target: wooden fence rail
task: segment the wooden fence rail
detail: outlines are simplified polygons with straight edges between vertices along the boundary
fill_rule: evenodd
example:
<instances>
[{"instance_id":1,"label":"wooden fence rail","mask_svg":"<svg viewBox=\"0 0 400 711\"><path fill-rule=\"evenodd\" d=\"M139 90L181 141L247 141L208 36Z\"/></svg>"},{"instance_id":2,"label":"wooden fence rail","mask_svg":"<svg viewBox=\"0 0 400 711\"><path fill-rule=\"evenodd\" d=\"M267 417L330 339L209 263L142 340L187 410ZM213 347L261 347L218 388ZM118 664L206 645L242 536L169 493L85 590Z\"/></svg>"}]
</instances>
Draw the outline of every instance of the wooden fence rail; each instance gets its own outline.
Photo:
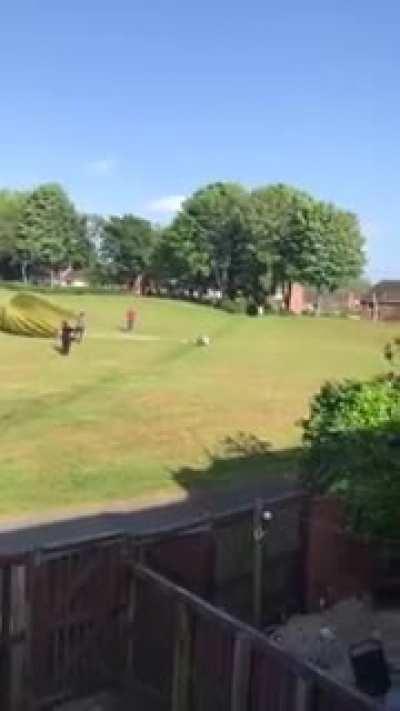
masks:
<instances>
[{"instance_id":1,"label":"wooden fence rail","mask_svg":"<svg viewBox=\"0 0 400 711\"><path fill-rule=\"evenodd\" d=\"M173 643L169 645L169 652L171 656L171 686L164 680L163 688L157 688L165 706L174 711L199 711L206 708L211 711L329 711L370 711L379 707L365 696L333 679L322 671L291 656L252 627L242 622L140 563L133 566L133 574L138 586L142 584L157 591L164 599L164 608L169 610L168 615L173 617ZM141 672L141 639L137 637L132 664L132 673ZM153 646L149 651L156 667L160 650ZM151 676L154 670L147 669L148 677L142 681L151 686ZM170 688L170 705L166 706L165 695ZM168 644L161 651L168 650Z\"/></svg>"}]
</instances>

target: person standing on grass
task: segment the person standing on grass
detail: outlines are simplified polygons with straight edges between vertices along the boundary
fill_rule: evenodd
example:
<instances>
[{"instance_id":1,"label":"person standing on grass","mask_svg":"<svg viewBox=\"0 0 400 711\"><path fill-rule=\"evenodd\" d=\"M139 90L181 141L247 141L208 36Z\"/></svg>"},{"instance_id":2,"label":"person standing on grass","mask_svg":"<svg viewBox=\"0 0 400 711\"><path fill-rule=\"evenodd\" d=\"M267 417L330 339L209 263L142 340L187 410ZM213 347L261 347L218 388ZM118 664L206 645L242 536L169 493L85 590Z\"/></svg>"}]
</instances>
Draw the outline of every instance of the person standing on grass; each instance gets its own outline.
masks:
<instances>
[{"instance_id":1,"label":"person standing on grass","mask_svg":"<svg viewBox=\"0 0 400 711\"><path fill-rule=\"evenodd\" d=\"M76 322L75 329L74 328L75 334L75 339L78 343L82 343L84 337L86 333L85 312L81 311Z\"/></svg>"},{"instance_id":2,"label":"person standing on grass","mask_svg":"<svg viewBox=\"0 0 400 711\"><path fill-rule=\"evenodd\" d=\"M69 355L73 336L73 330L67 321L63 321L61 331L61 355Z\"/></svg>"},{"instance_id":3,"label":"person standing on grass","mask_svg":"<svg viewBox=\"0 0 400 711\"><path fill-rule=\"evenodd\" d=\"M135 324L136 320L136 313L133 307L130 307L127 312L126 317L127 331L133 331L134 329Z\"/></svg>"}]
</instances>

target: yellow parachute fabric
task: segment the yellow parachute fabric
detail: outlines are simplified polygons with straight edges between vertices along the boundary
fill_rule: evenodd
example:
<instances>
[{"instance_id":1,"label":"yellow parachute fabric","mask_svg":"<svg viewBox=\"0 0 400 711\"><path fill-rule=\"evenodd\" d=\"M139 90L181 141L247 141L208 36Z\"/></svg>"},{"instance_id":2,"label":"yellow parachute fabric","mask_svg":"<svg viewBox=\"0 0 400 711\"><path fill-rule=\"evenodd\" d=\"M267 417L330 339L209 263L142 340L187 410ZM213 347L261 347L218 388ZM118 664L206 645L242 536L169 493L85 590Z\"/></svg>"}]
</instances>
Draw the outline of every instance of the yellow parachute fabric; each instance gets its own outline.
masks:
<instances>
[{"instance_id":1,"label":"yellow parachute fabric","mask_svg":"<svg viewBox=\"0 0 400 711\"><path fill-rule=\"evenodd\" d=\"M74 313L66 310L54 305L45 299L39 297L28 293L22 293L13 297L5 307L0 308L0 330L9 333L16 335L35 337L54 337L60 328L61 321L71 319L75 317Z\"/></svg>"}]
</instances>

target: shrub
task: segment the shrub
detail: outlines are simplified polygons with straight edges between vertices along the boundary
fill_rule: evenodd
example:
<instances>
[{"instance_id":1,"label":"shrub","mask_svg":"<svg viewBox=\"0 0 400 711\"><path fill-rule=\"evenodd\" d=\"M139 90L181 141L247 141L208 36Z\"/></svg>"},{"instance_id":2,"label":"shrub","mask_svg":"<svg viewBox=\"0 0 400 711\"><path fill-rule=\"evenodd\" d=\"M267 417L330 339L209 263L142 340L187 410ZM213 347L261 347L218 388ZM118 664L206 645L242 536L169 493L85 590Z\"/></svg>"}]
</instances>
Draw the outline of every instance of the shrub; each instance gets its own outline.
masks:
<instances>
[{"instance_id":1,"label":"shrub","mask_svg":"<svg viewBox=\"0 0 400 711\"><path fill-rule=\"evenodd\" d=\"M235 299L223 298L220 302L218 306L229 313L236 314L245 314L247 311L247 300L243 297L239 297Z\"/></svg>"},{"instance_id":2,"label":"shrub","mask_svg":"<svg viewBox=\"0 0 400 711\"><path fill-rule=\"evenodd\" d=\"M389 537L398 537L400 522L400 450L393 446L399 438L400 426L400 381L397 377L387 376L365 382L349 381L325 384L311 402L309 419L303 421L305 452L302 478L307 487L318 493L335 493L344 499L351 527L357 532Z\"/></svg>"},{"instance_id":3,"label":"shrub","mask_svg":"<svg viewBox=\"0 0 400 711\"><path fill-rule=\"evenodd\" d=\"M258 307L257 303L253 300L249 300L248 304L247 305L247 314L250 316L258 316Z\"/></svg>"}]
</instances>

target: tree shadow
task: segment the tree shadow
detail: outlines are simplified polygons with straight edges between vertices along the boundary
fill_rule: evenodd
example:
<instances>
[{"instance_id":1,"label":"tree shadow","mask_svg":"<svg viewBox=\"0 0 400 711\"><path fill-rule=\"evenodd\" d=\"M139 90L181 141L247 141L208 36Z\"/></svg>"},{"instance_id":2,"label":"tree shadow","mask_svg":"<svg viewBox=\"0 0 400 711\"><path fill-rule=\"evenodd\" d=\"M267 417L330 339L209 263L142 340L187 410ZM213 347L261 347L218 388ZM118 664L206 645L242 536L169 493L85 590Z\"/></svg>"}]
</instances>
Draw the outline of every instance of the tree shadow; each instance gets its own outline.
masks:
<instances>
[{"instance_id":1,"label":"tree shadow","mask_svg":"<svg viewBox=\"0 0 400 711\"><path fill-rule=\"evenodd\" d=\"M274 450L269 442L251 433L241 431L234 436L226 436L214 451L205 450L206 460L205 466L193 467L189 466L178 469L171 472L173 479L191 495L209 488L221 488L227 485L245 487L250 484L264 483L269 485L288 486L294 486L297 480L302 449L300 446L282 450Z\"/></svg>"},{"instance_id":2,"label":"tree shadow","mask_svg":"<svg viewBox=\"0 0 400 711\"><path fill-rule=\"evenodd\" d=\"M0 528L0 553L21 553L36 547L100 536L113 532L122 532L140 536L180 526L192 525L208 516L252 505L256 498L274 498L300 489L298 478L301 447L275 451L268 442L248 433L240 432L235 435L226 437L214 451L206 451L207 460L204 466L183 467L170 472L170 476L180 487L176 494L161 496L156 493L141 499L125 501L107 501L86 509L65 509L49 511L43 516L37 516L33 512L24 519L20 517L4 523Z\"/></svg>"}]
</instances>

